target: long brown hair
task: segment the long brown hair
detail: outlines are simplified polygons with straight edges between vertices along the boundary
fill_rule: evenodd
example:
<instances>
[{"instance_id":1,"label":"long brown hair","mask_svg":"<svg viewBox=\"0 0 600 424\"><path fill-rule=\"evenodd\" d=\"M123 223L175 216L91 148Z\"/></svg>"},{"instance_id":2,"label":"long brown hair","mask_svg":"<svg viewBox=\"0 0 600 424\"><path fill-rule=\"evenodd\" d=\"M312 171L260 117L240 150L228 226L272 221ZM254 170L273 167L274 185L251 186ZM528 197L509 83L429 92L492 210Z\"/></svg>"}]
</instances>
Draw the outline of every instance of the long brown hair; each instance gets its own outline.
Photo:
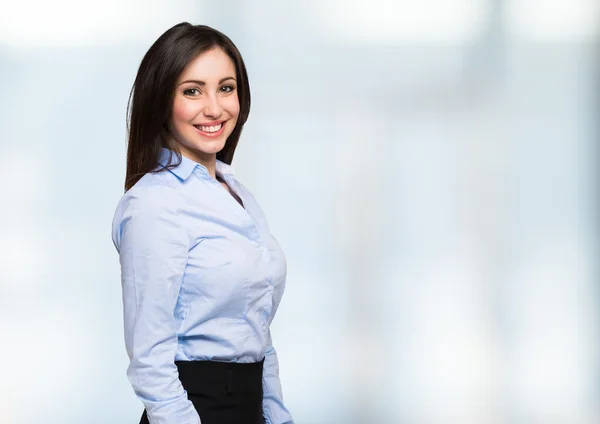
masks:
<instances>
[{"instance_id":1,"label":"long brown hair","mask_svg":"<svg viewBox=\"0 0 600 424\"><path fill-rule=\"evenodd\" d=\"M250 110L250 87L244 62L238 49L226 35L210 27L183 22L174 26L162 34L153 44L143 58L130 93L127 109L128 140L125 191L129 190L143 175L157 169L161 148L166 147L176 152L180 163L171 163L165 168L169 169L180 164L181 156L176 146L168 144L167 139L161 135L171 114L176 83L186 66L200 54L216 47L222 49L232 60L236 71L238 84L238 95L240 110L236 125L227 140L223 149L217 153L217 158L223 162L231 164L238 141Z\"/></svg>"}]
</instances>

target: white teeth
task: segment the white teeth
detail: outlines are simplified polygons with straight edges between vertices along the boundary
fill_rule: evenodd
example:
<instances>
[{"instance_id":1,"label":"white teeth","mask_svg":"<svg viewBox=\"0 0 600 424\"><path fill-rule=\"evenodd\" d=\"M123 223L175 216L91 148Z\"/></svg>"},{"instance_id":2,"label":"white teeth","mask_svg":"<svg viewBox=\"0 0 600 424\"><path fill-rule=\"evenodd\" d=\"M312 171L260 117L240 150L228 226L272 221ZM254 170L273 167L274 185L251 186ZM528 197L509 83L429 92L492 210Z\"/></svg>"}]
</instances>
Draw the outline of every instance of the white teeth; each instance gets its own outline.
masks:
<instances>
[{"instance_id":1,"label":"white teeth","mask_svg":"<svg viewBox=\"0 0 600 424\"><path fill-rule=\"evenodd\" d=\"M211 133L219 131L223 125L223 123L220 124L216 126L196 126L202 131Z\"/></svg>"}]
</instances>

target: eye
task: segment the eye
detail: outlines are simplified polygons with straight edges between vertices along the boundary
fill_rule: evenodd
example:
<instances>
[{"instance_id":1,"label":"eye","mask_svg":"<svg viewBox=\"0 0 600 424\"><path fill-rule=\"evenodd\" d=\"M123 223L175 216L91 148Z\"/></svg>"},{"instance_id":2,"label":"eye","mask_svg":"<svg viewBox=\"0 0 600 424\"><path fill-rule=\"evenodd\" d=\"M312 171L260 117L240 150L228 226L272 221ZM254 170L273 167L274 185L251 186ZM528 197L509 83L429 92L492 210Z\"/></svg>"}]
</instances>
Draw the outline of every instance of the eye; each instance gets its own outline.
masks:
<instances>
[{"instance_id":1,"label":"eye","mask_svg":"<svg viewBox=\"0 0 600 424\"><path fill-rule=\"evenodd\" d=\"M235 87L231 85L224 85L226 86L222 86L220 90L227 93L231 92L235 90Z\"/></svg>"},{"instance_id":2,"label":"eye","mask_svg":"<svg viewBox=\"0 0 600 424\"><path fill-rule=\"evenodd\" d=\"M200 92L198 89L194 88L188 88L190 89L185 89L183 92L184 95L189 96L195 96L200 94Z\"/></svg>"}]
</instances>

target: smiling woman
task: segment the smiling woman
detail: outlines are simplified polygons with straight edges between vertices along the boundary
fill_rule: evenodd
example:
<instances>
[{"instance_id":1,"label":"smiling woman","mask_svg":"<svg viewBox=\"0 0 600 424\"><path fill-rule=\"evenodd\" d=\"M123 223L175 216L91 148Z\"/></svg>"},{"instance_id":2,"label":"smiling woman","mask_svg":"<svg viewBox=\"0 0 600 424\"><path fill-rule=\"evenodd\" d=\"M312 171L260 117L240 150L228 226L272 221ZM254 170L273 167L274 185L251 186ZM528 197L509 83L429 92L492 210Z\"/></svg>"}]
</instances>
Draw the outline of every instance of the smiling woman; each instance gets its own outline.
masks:
<instances>
[{"instance_id":1,"label":"smiling woman","mask_svg":"<svg viewBox=\"0 0 600 424\"><path fill-rule=\"evenodd\" d=\"M235 45L223 34L209 27L181 23L166 31L150 48L141 62L130 97L129 141L127 155L126 192L119 202L113 221L113 240L120 256L124 309L125 342L130 361L127 374L136 394L145 407L140 423L163 424L177 423L198 424L293 424L291 415L283 403L277 355L272 343L270 326L283 294L286 278L286 260L280 246L271 234L264 214L249 191L235 178L230 164L250 108L250 90L244 62Z\"/></svg>"},{"instance_id":2,"label":"smiling woman","mask_svg":"<svg viewBox=\"0 0 600 424\"><path fill-rule=\"evenodd\" d=\"M235 45L224 35L207 26L193 26L187 23L177 25L161 35L144 57L135 80L130 99L129 140L127 158L127 171L125 188L129 189L145 174L155 169L160 150L166 148L204 165L206 161L214 162L210 155L216 154L216 158L227 164L231 163L242 129L250 111L250 89L244 62ZM224 124L221 133L213 134L209 128ZM208 167L210 174L215 177L214 164ZM169 164L168 168L180 164Z\"/></svg>"}]
</instances>

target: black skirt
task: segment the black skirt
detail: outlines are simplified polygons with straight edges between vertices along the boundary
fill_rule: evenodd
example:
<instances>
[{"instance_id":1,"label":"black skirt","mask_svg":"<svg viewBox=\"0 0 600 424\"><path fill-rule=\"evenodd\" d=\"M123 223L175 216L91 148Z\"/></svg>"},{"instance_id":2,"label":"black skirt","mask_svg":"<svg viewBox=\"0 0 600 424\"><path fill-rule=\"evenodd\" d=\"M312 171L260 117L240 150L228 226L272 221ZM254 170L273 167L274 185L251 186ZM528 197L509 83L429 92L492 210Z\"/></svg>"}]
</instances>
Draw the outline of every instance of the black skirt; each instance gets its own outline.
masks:
<instances>
[{"instance_id":1,"label":"black skirt","mask_svg":"<svg viewBox=\"0 0 600 424\"><path fill-rule=\"evenodd\" d=\"M202 424L264 424L262 405L263 396L262 377L264 358L261 362L253 363L237 363L206 361L176 361L180 380L190 399L199 414ZM145 410L141 418L140 424L150 424Z\"/></svg>"}]
</instances>

